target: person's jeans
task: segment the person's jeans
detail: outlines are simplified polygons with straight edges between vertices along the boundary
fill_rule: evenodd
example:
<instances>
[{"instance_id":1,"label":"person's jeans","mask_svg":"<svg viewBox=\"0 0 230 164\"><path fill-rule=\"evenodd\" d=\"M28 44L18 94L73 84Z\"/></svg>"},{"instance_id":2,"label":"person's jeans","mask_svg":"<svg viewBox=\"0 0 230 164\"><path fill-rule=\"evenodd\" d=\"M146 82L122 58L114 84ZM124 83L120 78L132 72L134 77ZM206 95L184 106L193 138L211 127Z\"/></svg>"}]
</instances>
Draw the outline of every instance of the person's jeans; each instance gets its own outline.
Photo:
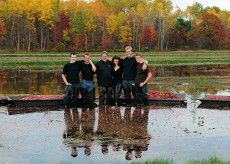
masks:
<instances>
[{"instance_id":1,"label":"person's jeans","mask_svg":"<svg viewBox=\"0 0 230 164\"><path fill-rule=\"evenodd\" d=\"M82 101L83 99L82 103L87 106L91 108L92 106L93 108L95 96L95 87L93 81L89 81L83 80L81 83L81 89Z\"/></svg>"},{"instance_id":2,"label":"person's jeans","mask_svg":"<svg viewBox=\"0 0 230 164\"><path fill-rule=\"evenodd\" d=\"M78 103L78 99L80 84L78 83L76 84L67 85L65 86L64 95L64 104L67 105L72 105L74 102L74 104Z\"/></svg>"},{"instance_id":3,"label":"person's jeans","mask_svg":"<svg viewBox=\"0 0 230 164\"><path fill-rule=\"evenodd\" d=\"M138 85L136 85L135 90L136 88L135 94L136 92L135 99L136 97L136 102L141 105L143 103L145 104L143 105L148 105L148 89L147 85L145 85L141 87Z\"/></svg>"},{"instance_id":4,"label":"person's jeans","mask_svg":"<svg viewBox=\"0 0 230 164\"><path fill-rule=\"evenodd\" d=\"M131 102L131 92L135 99L135 84L133 80L123 80L122 83L122 88L123 86L126 102L126 104L130 104Z\"/></svg>"}]
</instances>

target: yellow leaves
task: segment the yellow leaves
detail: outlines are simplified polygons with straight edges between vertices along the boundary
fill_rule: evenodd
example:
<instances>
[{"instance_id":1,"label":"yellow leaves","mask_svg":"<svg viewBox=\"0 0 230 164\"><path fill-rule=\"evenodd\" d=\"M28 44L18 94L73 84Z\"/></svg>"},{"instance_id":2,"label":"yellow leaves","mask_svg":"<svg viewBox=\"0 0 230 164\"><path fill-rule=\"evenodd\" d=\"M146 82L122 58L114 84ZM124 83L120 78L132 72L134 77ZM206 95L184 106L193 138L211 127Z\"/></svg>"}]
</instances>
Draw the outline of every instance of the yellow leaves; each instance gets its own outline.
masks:
<instances>
[{"instance_id":1,"label":"yellow leaves","mask_svg":"<svg viewBox=\"0 0 230 164\"><path fill-rule=\"evenodd\" d=\"M119 29L120 33L119 31L120 42L123 43L130 43L132 40L132 30L130 26L126 25L127 26L121 26Z\"/></svg>"},{"instance_id":2,"label":"yellow leaves","mask_svg":"<svg viewBox=\"0 0 230 164\"><path fill-rule=\"evenodd\" d=\"M92 17L90 18L88 18L85 23L86 29L89 33L90 32L94 31L96 27L96 23Z\"/></svg>"},{"instance_id":3,"label":"yellow leaves","mask_svg":"<svg viewBox=\"0 0 230 164\"><path fill-rule=\"evenodd\" d=\"M123 25L126 21L127 17L125 14L126 13L121 12L117 15L113 15L113 14L109 16L106 22L107 29L110 35L112 35L117 32L119 27Z\"/></svg>"},{"instance_id":4,"label":"yellow leaves","mask_svg":"<svg viewBox=\"0 0 230 164\"><path fill-rule=\"evenodd\" d=\"M46 25L50 27L52 27L54 23L54 19L55 15L54 6L56 2L55 0L39 0L39 7L38 5L39 13L39 20L45 24Z\"/></svg>"},{"instance_id":5,"label":"yellow leaves","mask_svg":"<svg viewBox=\"0 0 230 164\"><path fill-rule=\"evenodd\" d=\"M107 20L106 22L107 30L110 35L113 35L116 31L118 26L117 17L116 15L110 15Z\"/></svg>"},{"instance_id":6,"label":"yellow leaves","mask_svg":"<svg viewBox=\"0 0 230 164\"><path fill-rule=\"evenodd\" d=\"M63 30L63 39L66 41L70 41L70 35L69 37L70 31L68 30Z\"/></svg>"},{"instance_id":7,"label":"yellow leaves","mask_svg":"<svg viewBox=\"0 0 230 164\"><path fill-rule=\"evenodd\" d=\"M152 12L153 12L158 15L162 15L161 16L170 14L170 12L171 12L173 8L172 6L172 2L169 0L155 0L152 4Z\"/></svg>"}]
</instances>

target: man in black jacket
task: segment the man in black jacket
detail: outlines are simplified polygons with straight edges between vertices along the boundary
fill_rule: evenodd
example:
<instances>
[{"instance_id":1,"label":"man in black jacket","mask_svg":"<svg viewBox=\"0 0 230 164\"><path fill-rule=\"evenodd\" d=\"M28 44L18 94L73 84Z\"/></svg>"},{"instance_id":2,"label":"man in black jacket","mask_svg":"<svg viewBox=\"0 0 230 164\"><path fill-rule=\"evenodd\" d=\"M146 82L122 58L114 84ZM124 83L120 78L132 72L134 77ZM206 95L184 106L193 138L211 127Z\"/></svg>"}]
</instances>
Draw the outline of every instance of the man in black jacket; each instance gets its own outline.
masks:
<instances>
[{"instance_id":1,"label":"man in black jacket","mask_svg":"<svg viewBox=\"0 0 230 164\"><path fill-rule=\"evenodd\" d=\"M112 66L112 62L108 60L108 53L105 51L103 51L101 55L101 60L96 63L96 69L98 85L99 101L100 104L110 104L111 106L113 93L112 84L113 84L112 77L113 68Z\"/></svg>"}]
</instances>

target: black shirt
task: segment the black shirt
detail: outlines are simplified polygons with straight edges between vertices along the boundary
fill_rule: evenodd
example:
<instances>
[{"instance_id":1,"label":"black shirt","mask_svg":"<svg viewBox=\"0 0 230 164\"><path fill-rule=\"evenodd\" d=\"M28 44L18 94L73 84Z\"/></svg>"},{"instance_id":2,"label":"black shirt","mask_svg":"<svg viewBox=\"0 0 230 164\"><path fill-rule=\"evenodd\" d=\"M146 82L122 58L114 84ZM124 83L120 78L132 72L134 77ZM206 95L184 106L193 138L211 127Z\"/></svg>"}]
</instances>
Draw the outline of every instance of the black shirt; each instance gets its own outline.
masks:
<instances>
[{"instance_id":1,"label":"black shirt","mask_svg":"<svg viewBox=\"0 0 230 164\"><path fill-rule=\"evenodd\" d=\"M80 67L80 63L81 62L77 61L74 63L69 63L68 61L68 63L64 65L63 72L64 75L66 76L67 82L75 84L73 83L79 83L79 77Z\"/></svg>"},{"instance_id":2,"label":"black shirt","mask_svg":"<svg viewBox=\"0 0 230 164\"><path fill-rule=\"evenodd\" d=\"M148 69L142 70L142 67L144 63L139 63L141 64L138 64L137 68L137 72L135 80L135 84L139 85L141 83L145 81L148 75L149 71L149 67L146 68Z\"/></svg>"},{"instance_id":3,"label":"black shirt","mask_svg":"<svg viewBox=\"0 0 230 164\"><path fill-rule=\"evenodd\" d=\"M106 62L101 60L100 61L96 63L97 74L98 86L103 86L107 87L112 86L112 73L113 71L112 62L108 60Z\"/></svg>"},{"instance_id":4,"label":"black shirt","mask_svg":"<svg viewBox=\"0 0 230 164\"><path fill-rule=\"evenodd\" d=\"M137 67L137 63L135 57L126 57L122 62L123 78L125 80L133 80L134 82L136 75Z\"/></svg>"},{"instance_id":5,"label":"black shirt","mask_svg":"<svg viewBox=\"0 0 230 164\"><path fill-rule=\"evenodd\" d=\"M115 85L122 82L122 71L121 67L119 68L115 71L113 67L113 84Z\"/></svg>"},{"instance_id":6,"label":"black shirt","mask_svg":"<svg viewBox=\"0 0 230 164\"><path fill-rule=\"evenodd\" d=\"M83 60L81 61L80 62L80 68L82 75L82 79L85 80L89 81L93 81L93 77L94 73L92 70L92 68L91 64L85 64Z\"/></svg>"}]
</instances>

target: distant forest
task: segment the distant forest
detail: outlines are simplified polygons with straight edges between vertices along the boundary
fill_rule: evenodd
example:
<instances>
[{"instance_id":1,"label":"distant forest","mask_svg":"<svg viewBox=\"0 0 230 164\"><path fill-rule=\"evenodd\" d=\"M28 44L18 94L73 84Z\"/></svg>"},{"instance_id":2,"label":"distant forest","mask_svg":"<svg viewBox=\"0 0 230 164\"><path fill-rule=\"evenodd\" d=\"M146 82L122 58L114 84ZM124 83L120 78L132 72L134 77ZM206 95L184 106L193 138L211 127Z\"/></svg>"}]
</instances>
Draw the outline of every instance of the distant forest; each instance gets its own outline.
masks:
<instances>
[{"instance_id":1,"label":"distant forest","mask_svg":"<svg viewBox=\"0 0 230 164\"><path fill-rule=\"evenodd\" d=\"M224 10L214 6L204 8L201 3L195 3L182 11L180 8L173 8L171 0L96 0L92 1L74 0L0 0L0 49L4 51L100 51L104 50L111 51L122 51L126 45L130 45L137 51L153 51L176 50L189 50L204 49L219 50L230 49L230 11Z\"/></svg>"}]
</instances>

